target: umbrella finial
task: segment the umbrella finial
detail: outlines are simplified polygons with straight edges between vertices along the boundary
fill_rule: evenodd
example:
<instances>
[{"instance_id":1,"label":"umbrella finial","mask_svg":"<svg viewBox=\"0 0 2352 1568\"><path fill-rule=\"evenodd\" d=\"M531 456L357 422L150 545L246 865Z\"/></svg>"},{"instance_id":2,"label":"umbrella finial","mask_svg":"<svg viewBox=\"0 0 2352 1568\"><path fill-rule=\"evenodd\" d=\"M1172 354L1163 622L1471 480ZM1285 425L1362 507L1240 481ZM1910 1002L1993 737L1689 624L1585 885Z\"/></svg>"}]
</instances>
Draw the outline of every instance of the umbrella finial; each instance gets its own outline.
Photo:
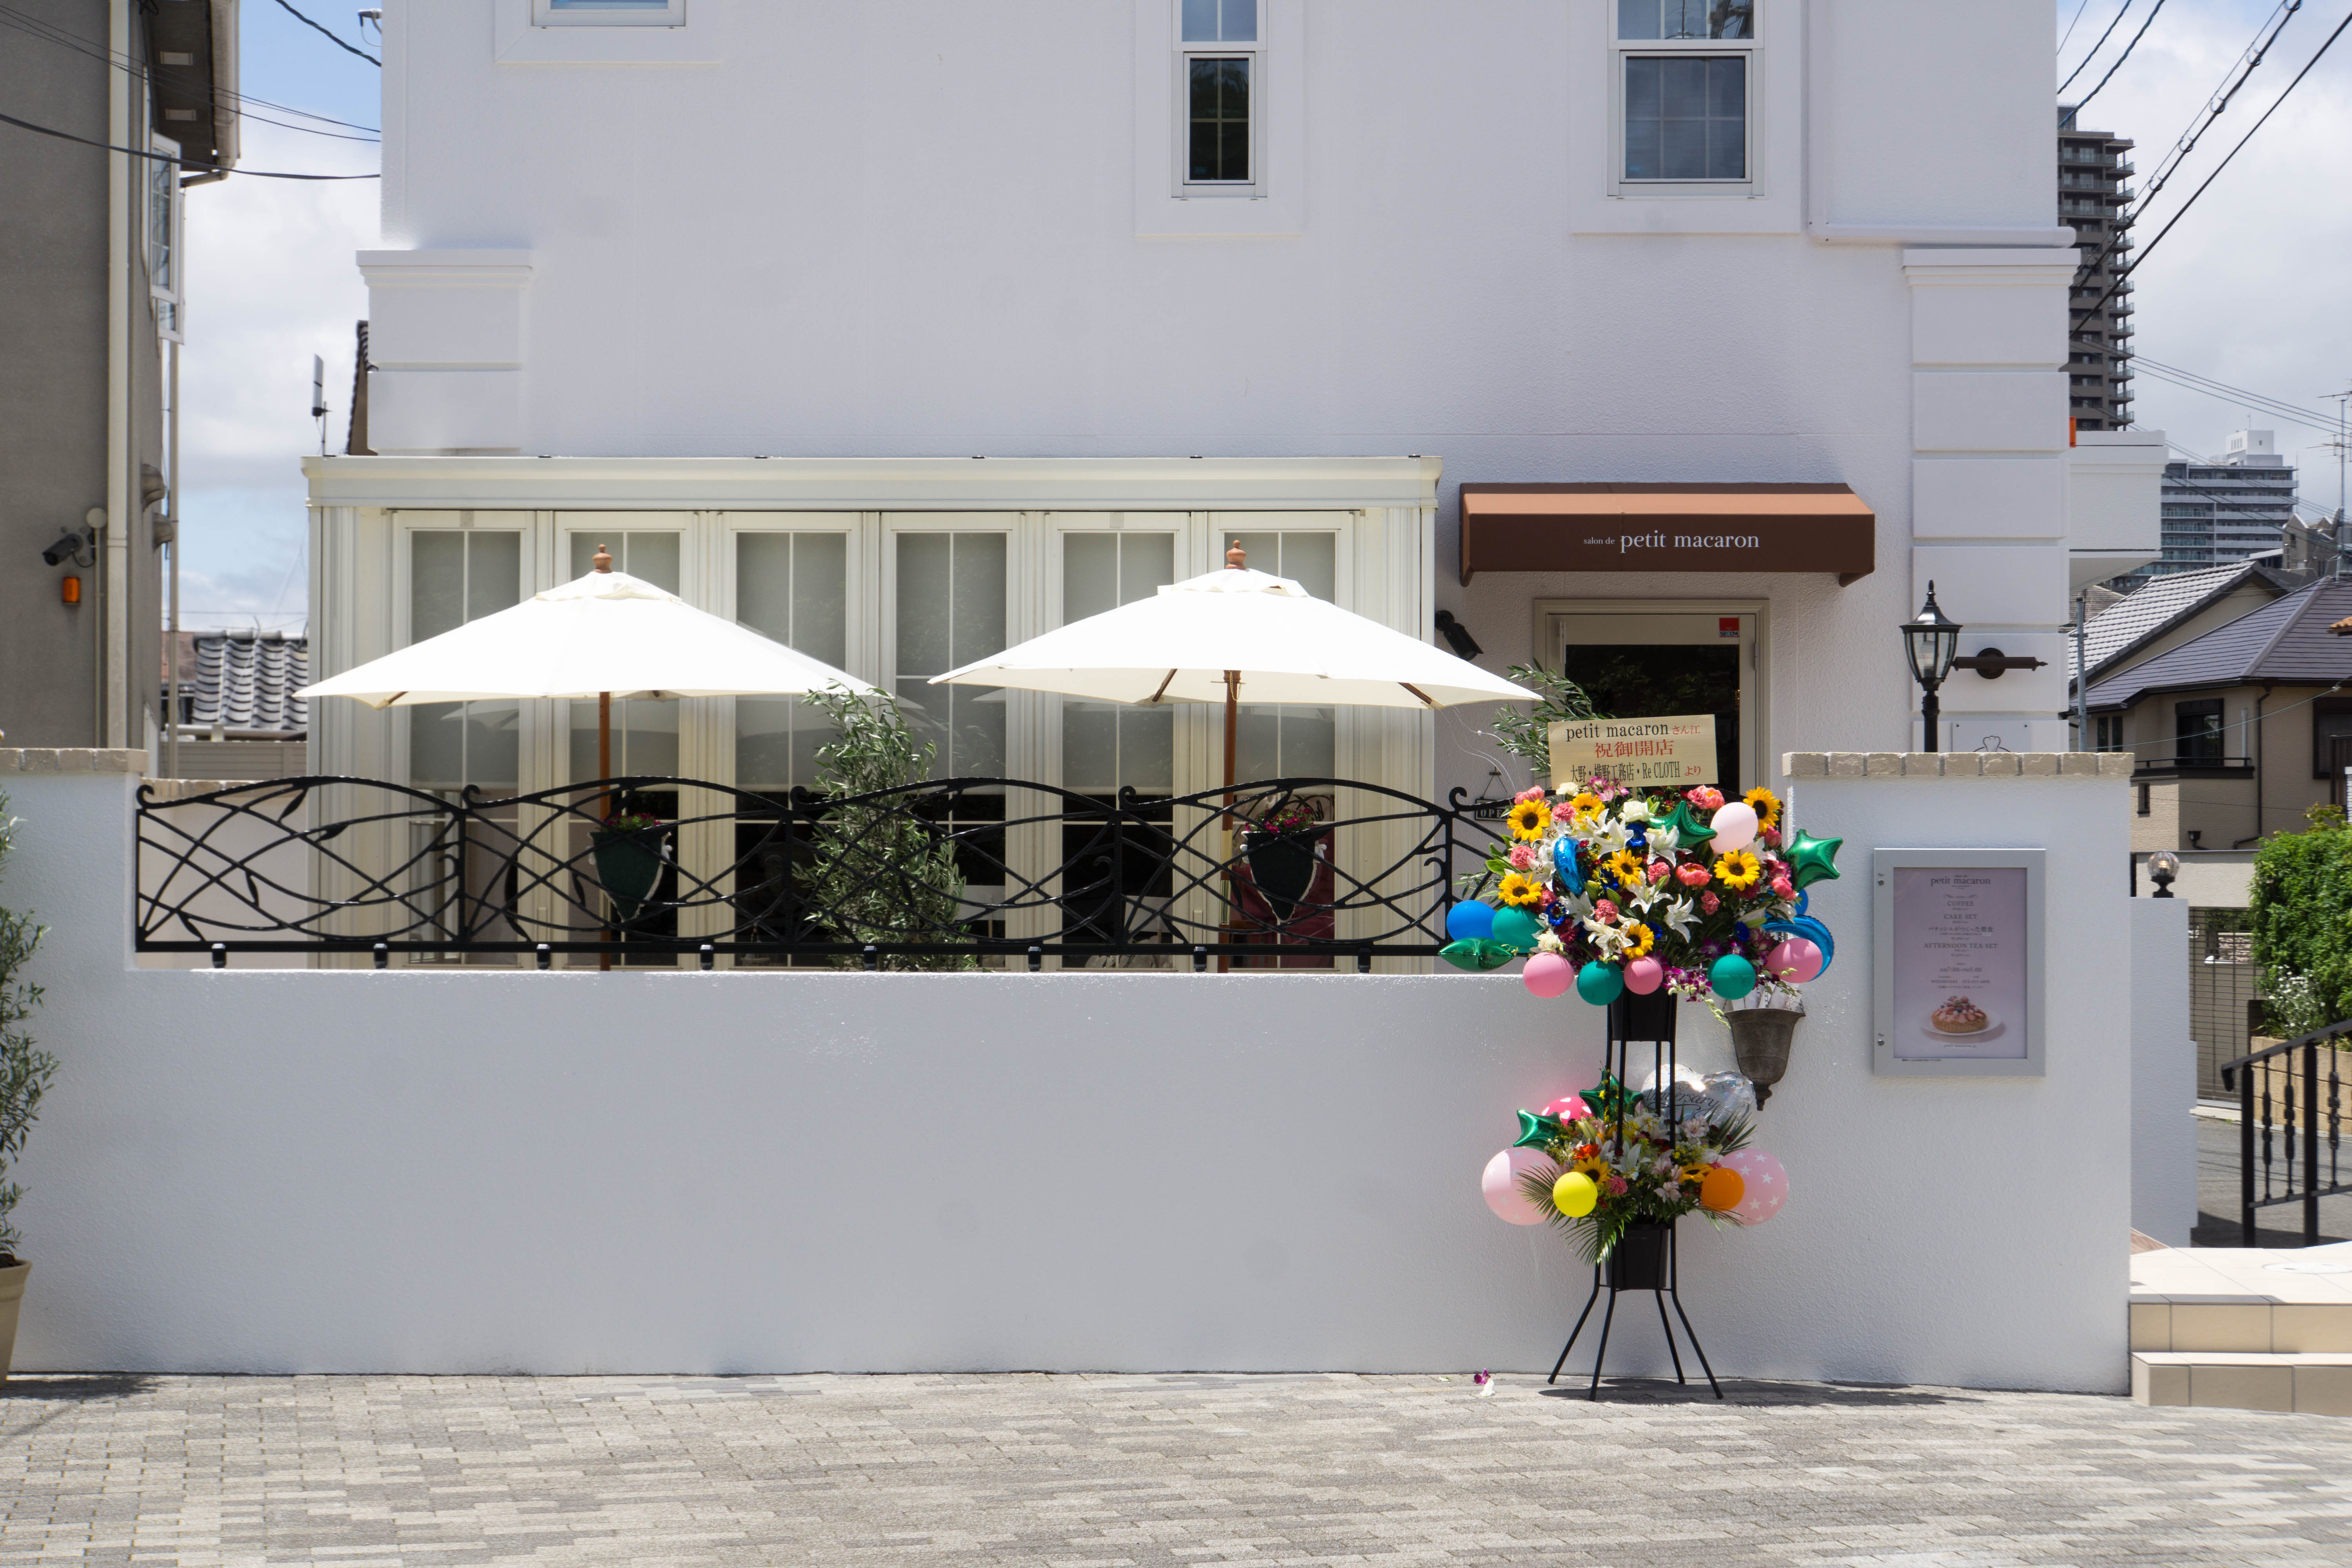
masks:
<instances>
[{"instance_id":1,"label":"umbrella finial","mask_svg":"<svg viewBox=\"0 0 2352 1568\"><path fill-rule=\"evenodd\" d=\"M612 569L612 558L605 544L600 543L593 559L593 570L597 573L609 573Z\"/></svg>"},{"instance_id":2,"label":"umbrella finial","mask_svg":"<svg viewBox=\"0 0 2352 1568\"><path fill-rule=\"evenodd\" d=\"M1238 540L1231 541L1226 555L1226 563L1229 569L1241 570L1245 568L1246 552Z\"/></svg>"}]
</instances>

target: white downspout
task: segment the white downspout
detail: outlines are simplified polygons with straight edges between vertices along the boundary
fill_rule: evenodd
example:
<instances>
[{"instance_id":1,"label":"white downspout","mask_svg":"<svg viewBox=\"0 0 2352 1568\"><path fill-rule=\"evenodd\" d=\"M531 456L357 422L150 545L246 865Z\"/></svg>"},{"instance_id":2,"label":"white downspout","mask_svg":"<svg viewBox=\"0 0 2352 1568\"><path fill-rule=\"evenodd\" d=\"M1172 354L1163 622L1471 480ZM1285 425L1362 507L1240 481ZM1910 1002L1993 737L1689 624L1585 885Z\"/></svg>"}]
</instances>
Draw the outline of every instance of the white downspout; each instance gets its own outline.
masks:
<instances>
[{"instance_id":1,"label":"white downspout","mask_svg":"<svg viewBox=\"0 0 2352 1568\"><path fill-rule=\"evenodd\" d=\"M135 189L128 154L110 151L108 156L109 227L108 281L108 363L106 524L100 579L102 643L99 651L97 746L120 749L128 746L129 569L131 523L131 203ZM110 70L109 140L117 147L135 146L131 71ZM110 46L115 60L131 58L131 0L110 0Z\"/></svg>"}]
</instances>

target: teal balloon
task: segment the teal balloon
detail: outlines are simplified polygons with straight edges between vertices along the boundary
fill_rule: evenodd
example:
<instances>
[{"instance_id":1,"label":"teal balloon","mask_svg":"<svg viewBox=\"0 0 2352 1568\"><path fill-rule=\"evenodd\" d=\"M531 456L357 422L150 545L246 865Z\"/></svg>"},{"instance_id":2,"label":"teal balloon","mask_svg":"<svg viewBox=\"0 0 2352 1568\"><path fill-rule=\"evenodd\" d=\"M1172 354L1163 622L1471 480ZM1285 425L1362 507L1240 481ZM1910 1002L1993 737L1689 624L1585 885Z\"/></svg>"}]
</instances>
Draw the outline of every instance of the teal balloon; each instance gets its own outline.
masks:
<instances>
[{"instance_id":1,"label":"teal balloon","mask_svg":"<svg viewBox=\"0 0 2352 1568\"><path fill-rule=\"evenodd\" d=\"M1597 961L1590 961L1579 973L1576 984L1579 995L1591 1005L1606 1006L1622 994L1624 987L1622 973L1619 969Z\"/></svg>"},{"instance_id":2,"label":"teal balloon","mask_svg":"<svg viewBox=\"0 0 2352 1568\"><path fill-rule=\"evenodd\" d=\"M1507 907L1496 910L1492 921L1492 941L1524 952L1534 950L1542 927L1536 916L1524 910Z\"/></svg>"},{"instance_id":3,"label":"teal balloon","mask_svg":"<svg viewBox=\"0 0 2352 1568\"><path fill-rule=\"evenodd\" d=\"M1446 914L1445 928L1449 938L1457 941L1490 939L1493 932L1495 908L1482 901L1469 900L1454 904Z\"/></svg>"},{"instance_id":4,"label":"teal balloon","mask_svg":"<svg viewBox=\"0 0 2352 1568\"><path fill-rule=\"evenodd\" d=\"M1715 961L1709 970L1709 984L1717 994L1729 999L1743 997L1753 990L1757 982L1756 969L1748 960L1737 954L1727 954Z\"/></svg>"},{"instance_id":5,"label":"teal balloon","mask_svg":"<svg viewBox=\"0 0 2352 1568\"><path fill-rule=\"evenodd\" d=\"M1458 968L1472 972L1489 971L1499 968L1521 956L1517 952L1498 942L1484 939L1469 939L1451 942L1440 950L1439 957Z\"/></svg>"}]
</instances>

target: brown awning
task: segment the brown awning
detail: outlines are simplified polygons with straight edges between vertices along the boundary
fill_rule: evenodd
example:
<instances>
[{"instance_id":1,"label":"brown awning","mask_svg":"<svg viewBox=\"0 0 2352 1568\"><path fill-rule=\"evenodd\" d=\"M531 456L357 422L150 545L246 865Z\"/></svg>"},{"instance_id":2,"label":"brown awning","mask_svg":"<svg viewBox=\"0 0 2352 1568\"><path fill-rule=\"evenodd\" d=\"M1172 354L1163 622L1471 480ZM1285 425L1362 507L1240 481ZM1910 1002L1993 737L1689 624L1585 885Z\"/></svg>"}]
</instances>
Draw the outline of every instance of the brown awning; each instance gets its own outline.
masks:
<instances>
[{"instance_id":1,"label":"brown awning","mask_svg":"<svg viewBox=\"0 0 2352 1568\"><path fill-rule=\"evenodd\" d=\"M1461 490L1460 577L1465 585L1481 571L1806 572L1835 574L1843 586L1874 571L1875 514L1847 485L1786 483L1627 483L1465 484Z\"/></svg>"}]
</instances>

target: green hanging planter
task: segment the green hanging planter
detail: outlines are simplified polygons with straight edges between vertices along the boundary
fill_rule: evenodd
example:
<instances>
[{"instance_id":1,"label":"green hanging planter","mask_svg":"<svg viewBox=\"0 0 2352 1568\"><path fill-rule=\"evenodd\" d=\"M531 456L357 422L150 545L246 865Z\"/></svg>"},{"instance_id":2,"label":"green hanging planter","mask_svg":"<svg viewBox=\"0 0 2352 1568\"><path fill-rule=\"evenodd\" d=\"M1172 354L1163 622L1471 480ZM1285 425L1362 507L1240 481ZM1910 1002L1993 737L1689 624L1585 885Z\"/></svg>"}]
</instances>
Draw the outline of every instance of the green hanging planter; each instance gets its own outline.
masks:
<instances>
[{"instance_id":1,"label":"green hanging planter","mask_svg":"<svg viewBox=\"0 0 2352 1568\"><path fill-rule=\"evenodd\" d=\"M592 834L593 854L599 883L612 900L617 918L624 924L635 920L658 884L664 866L662 848L664 829L657 827L599 828Z\"/></svg>"}]
</instances>

